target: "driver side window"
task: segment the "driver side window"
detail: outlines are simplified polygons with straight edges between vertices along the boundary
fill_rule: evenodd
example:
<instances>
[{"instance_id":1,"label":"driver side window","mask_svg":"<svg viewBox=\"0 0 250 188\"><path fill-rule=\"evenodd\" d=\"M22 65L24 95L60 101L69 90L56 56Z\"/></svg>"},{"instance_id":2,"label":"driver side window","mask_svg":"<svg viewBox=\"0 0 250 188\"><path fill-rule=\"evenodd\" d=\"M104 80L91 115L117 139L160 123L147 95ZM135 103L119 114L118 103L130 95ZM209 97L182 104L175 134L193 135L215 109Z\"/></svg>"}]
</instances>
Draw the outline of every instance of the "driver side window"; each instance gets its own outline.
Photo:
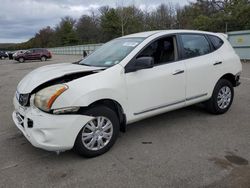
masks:
<instances>
[{"instance_id":1,"label":"driver side window","mask_svg":"<svg viewBox=\"0 0 250 188\"><path fill-rule=\"evenodd\" d=\"M157 40L148 45L137 57L137 58L142 57L152 57L154 60L154 64L162 64L172 62L176 60L177 60L177 51L176 38L173 36L169 36L171 37L165 37Z\"/></svg>"}]
</instances>

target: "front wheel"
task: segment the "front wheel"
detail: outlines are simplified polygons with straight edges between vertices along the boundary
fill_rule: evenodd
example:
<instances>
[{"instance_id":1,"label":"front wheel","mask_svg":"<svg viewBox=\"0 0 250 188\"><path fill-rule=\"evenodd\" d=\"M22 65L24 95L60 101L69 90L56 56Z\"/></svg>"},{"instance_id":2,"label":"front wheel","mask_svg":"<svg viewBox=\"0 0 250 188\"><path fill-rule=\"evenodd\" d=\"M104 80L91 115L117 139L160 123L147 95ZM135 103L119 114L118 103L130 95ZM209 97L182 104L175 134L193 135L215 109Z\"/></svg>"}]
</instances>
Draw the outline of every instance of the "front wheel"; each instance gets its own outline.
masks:
<instances>
[{"instance_id":1,"label":"front wheel","mask_svg":"<svg viewBox=\"0 0 250 188\"><path fill-rule=\"evenodd\" d=\"M102 154L106 152L112 147L116 140L119 132L119 121L117 116L115 112L109 108L104 106L97 106L90 109L86 112L83 114L87 115L95 117L94 118L84 125L80 132L79 132L75 142L74 149L77 153L85 157L94 157Z\"/></svg>"},{"instance_id":2,"label":"front wheel","mask_svg":"<svg viewBox=\"0 0 250 188\"><path fill-rule=\"evenodd\" d=\"M216 114L222 114L228 111L233 101L234 95L234 91L233 86L231 82L225 79L220 79L217 83L215 87L211 98L205 103L208 111L211 113Z\"/></svg>"},{"instance_id":3,"label":"front wheel","mask_svg":"<svg viewBox=\"0 0 250 188\"><path fill-rule=\"evenodd\" d=\"M26 60L22 57L21 57L17 60L21 63L22 63Z\"/></svg>"},{"instance_id":4,"label":"front wheel","mask_svg":"<svg viewBox=\"0 0 250 188\"><path fill-rule=\"evenodd\" d=\"M46 61L48 59L44 56L42 56L41 59L41 61Z\"/></svg>"}]
</instances>

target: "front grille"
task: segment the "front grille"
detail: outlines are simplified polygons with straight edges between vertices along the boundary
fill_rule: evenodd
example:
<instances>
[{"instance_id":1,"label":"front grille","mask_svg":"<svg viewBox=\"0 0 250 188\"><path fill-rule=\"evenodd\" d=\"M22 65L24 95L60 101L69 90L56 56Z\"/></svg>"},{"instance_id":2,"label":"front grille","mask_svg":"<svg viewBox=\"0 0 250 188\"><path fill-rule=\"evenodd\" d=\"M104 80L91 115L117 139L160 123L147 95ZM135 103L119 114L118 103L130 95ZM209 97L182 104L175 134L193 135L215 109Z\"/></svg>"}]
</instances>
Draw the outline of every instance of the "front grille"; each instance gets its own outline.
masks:
<instances>
[{"instance_id":1,"label":"front grille","mask_svg":"<svg viewBox=\"0 0 250 188\"><path fill-rule=\"evenodd\" d=\"M29 94L20 94L17 90L16 93L16 97L18 101L21 106L28 106L29 104Z\"/></svg>"}]
</instances>

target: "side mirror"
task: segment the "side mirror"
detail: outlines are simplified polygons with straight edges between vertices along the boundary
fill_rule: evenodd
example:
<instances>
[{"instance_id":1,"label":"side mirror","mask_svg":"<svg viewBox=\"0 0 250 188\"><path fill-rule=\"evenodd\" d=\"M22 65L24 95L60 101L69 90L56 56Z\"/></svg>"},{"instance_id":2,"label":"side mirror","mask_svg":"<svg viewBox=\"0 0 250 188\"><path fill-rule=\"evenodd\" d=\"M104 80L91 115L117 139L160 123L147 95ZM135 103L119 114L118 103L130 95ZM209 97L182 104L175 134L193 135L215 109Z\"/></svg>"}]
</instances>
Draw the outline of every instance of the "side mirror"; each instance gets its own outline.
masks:
<instances>
[{"instance_id":1,"label":"side mirror","mask_svg":"<svg viewBox=\"0 0 250 188\"><path fill-rule=\"evenodd\" d=\"M126 68L126 72L133 72L138 70L152 68L154 64L154 59L151 57L140 57L138 58L130 65Z\"/></svg>"}]
</instances>

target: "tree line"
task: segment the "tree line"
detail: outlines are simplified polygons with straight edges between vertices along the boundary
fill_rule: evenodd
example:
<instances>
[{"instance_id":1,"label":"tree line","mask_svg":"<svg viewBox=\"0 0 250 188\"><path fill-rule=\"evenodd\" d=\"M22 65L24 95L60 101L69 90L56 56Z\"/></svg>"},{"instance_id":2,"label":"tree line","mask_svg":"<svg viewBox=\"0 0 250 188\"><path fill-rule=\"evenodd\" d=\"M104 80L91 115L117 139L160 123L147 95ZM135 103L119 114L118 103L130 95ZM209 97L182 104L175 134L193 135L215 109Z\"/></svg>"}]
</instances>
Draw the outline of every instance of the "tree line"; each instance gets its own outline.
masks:
<instances>
[{"instance_id":1,"label":"tree line","mask_svg":"<svg viewBox=\"0 0 250 188\"><path fill-rule=\"evenodd\" d=\"M153 10L146 9L142 10L133 5L124 7L120 6L115 8L107 6L101 7L97 12L93 12L89 15L83 15L77 20L69 16L62 18L55 28L48 26L42 29L35 34L35 36L28 41L11 47L13 49L26 49L36 47L51 47L83 44L98 43L102 43L117 37L133 33L152 30L175 29L193 29L217 32L225 32L229 31L250 29L250 0L197 0L182 7L177 5L167 4L162 4Z\"/></svg>"}]
</instances>

